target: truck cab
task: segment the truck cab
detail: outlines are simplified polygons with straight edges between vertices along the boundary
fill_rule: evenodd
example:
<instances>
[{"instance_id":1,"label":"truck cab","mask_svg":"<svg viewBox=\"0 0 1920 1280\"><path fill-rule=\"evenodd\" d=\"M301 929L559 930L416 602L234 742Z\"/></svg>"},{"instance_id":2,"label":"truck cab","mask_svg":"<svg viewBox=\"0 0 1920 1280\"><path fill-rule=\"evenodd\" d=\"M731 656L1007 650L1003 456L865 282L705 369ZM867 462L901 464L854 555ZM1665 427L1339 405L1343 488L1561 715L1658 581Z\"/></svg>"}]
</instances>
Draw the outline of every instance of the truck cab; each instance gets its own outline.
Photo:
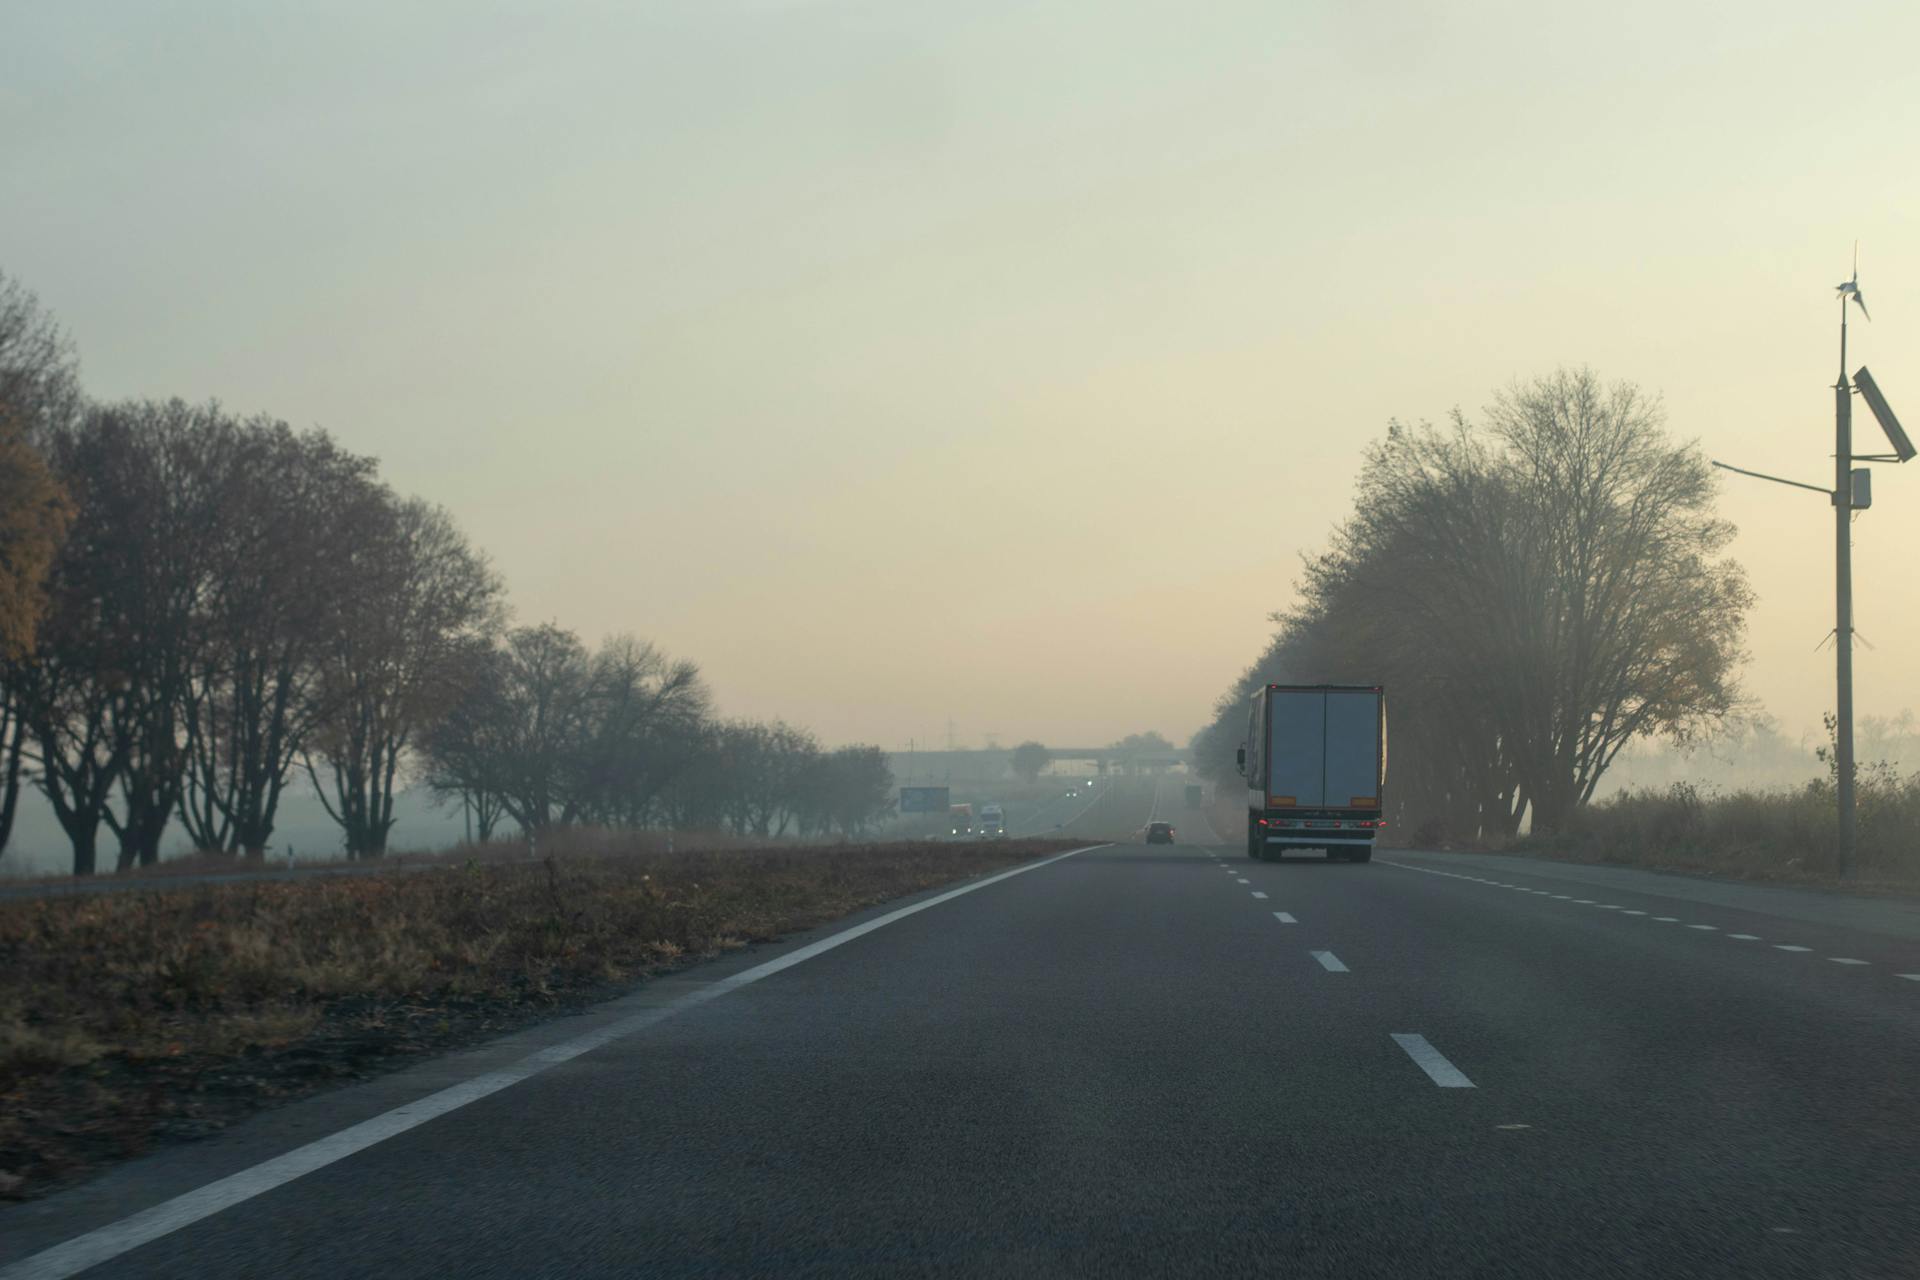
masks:
<instances>
[{"instance_id":1,"label":"truck cab","mask_svg":"<svg viewBox=\"0 0 1920 1280\"><path fill-rule=\"evenodd\" d=\"M1289 849L1324 849L1329 860L1370 861L1374 840L1385 823L1382 816L1386 778L1386 698L1380 686L1292 685L1267 685L1250 700L1247 735L1238 755L1240 770L1247 782L1249 857L1261 860L1277 857Z\"/></svg>"},{"instance_id":2,"label":"truck cab","mask_svg":"<svg viewBox=\"0 0 1920 1280\"><path fill-rule=\"evenodd\" d=\"M978 836L982 839L1001 839L1006 837L1004 811L999 804L988 804L981 809L978 822Z\"/></svg>"},{"instance_id":3,"label":"truck cab","mask_svg":"<svg viewBox=\"0 0 1920 1280\"><path fill-rule=\"evenodd\" d=\"M949 814L951 835L955 837L971 837L974 831L974 815L971 803L952 804Z\"/></svg>"}]
</instances>

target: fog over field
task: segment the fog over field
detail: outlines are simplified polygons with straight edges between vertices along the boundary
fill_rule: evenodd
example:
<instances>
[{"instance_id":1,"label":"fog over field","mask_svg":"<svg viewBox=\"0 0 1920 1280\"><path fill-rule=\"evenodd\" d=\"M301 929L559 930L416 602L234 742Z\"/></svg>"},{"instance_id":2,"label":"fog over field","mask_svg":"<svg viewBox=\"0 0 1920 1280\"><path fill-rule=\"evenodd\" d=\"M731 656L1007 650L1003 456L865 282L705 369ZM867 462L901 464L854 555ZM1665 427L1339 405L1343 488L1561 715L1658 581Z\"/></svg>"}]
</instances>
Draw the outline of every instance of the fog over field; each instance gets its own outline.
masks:
<instances>
[{"instance_id":1,"label":"fog over field","mask_svg":"<svg viewBox=\"0 0 1920 1280\"><path fill-rule=\"evenodd\" d=\"M1847 22L1804 8L1543 10L1477 2L1435 10L1343 5L885 7L830 3L503 6L38 6L8 19L0 264L64 327L93 398L181 398L323 428L398 491L438 504L492 564L515 624L557 620L589 648L628 633L699 665L717 715L805 726L824 745L1101 744L1149 727L1185 743L1295 603L1302 558L1325 550L1388 423L1481 419L1505 389L1564 368L1640 387L1674 440L1767 472L1820 481L1830 449L1836 282L1858 261L1874 317L1855 316L1853 346L1897 404L1920 403L1920 251L1905 233L1920 175L1885 160L1909 149L1912 6L1851 4ZM1804 774L1832 700L1830 519L1817 496L1724 477L1713 510L1739 531L1725 550L1752 588L1737 679L1744 710L1776 728L1681 760L1635 745L1602 790L1685 775L1788 781ZM1920 706L1920 670L1901 641L1920 620L1902 575L1920 526L1914 477L1889 469L1856 526L1857 698L1863 717ZM1806 68L1847 65L1844 94Z\"/></svg>"}]
</instances>

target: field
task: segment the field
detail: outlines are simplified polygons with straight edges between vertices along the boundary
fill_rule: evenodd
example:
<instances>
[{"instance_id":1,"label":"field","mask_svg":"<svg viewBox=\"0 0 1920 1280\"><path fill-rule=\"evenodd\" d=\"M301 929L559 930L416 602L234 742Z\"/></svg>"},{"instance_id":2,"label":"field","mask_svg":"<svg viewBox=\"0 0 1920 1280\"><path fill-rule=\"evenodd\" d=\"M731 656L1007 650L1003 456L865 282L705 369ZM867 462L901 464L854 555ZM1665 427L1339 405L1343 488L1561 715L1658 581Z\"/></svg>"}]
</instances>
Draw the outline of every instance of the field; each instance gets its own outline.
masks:
<instances>
[{"instance_id":1,"label":"field","mask_svg":"<svg viewBox=\"0 0 1920 1280\"><path fill-rule=\"evenodd\" d=\"M411 873L209 885L0 904L0 960L8 979L0 995L0 1196L23 1198L158 1142L210 1133L253 1110L608 997L647 977L697 958L782 936L891 899L1074 846L1062 840L627 853L617 838L583 833L547 842L540 860L453 862Z\"/></svg>"}]
</instances>

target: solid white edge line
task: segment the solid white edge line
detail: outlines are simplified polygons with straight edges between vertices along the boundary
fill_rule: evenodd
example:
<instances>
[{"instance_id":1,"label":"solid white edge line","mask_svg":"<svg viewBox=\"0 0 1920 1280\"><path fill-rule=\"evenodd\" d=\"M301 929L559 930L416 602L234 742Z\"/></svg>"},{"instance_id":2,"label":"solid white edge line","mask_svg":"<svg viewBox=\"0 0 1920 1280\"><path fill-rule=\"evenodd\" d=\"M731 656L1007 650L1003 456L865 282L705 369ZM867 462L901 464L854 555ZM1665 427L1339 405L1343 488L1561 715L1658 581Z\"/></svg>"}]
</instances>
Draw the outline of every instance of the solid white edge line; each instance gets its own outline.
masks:
<instances>
[{"instance_id":1,"label":"solid white edge line","mask_svg":"<svg viewBox=\"0 0 1920 1280\"><path fill-rule=\"evenodd\" d=\"M956 888L890 912L723 979L662 1006L647 1009L533 1053L506 1068L477 1076L369 1119L0 1268L0 1280L62 1280L298 1178L679 1013L794 966L897 921L982 888L1109 844L1104 842L1044 858Z\"/></svg>"},{"instance_id":2,"label":"solid white edge line","mask_svg":"<svg viewBox=\"0 0 1920 1280\"><path fill-rule=\"evenodd\" d=\"M1309 953L1317 960L1326 971L1333 973L1343 973L1351 971L1331 951L1323 950L1314 950Z\"/></svg>"},{"instance_id":3,"label":"solid white edge line","mask_svg":"<svg viewBox=\"0 0 1920 1280\"><path fill-rule=\"evenodd\" d=\"M1476 1086L1421 1035L1413 1033L1392 1033L1391 1037L1426 1074L1439 1086L1445 1088L1475 1088Z\"/></svg>"}]
</instances>

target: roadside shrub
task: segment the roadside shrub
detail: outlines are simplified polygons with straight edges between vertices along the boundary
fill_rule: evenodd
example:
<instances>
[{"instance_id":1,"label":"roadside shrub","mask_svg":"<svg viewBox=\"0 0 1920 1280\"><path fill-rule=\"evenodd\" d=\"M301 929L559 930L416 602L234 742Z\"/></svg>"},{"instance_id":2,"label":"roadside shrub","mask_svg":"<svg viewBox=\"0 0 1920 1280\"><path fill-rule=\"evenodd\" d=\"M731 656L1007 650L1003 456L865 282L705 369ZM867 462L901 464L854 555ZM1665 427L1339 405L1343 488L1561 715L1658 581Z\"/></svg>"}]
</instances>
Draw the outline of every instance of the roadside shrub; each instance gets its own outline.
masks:
<instances>
[{"instance_id":1,"label":"roadside shrub","mask_svg":"<svg viewBox=\"0 0 1920 1280\"><path fill-rule=\"evenodd\" d=\"M1520 843L1520 851L1566 854L1595 861L1699 870L1759 879L1832 879L1837 868L1836 795L1831 777L1792 788L1743 789L1723 794L1682 782L1666 789L1628 791L1580 810L1564 832L1552 838L1529 837ZM1920 885L1920 774L1902 777L1888 764L1860 768L1856 785L1857 823L1855 878L1865 884Z\"/></svg>"}]
</instances>

